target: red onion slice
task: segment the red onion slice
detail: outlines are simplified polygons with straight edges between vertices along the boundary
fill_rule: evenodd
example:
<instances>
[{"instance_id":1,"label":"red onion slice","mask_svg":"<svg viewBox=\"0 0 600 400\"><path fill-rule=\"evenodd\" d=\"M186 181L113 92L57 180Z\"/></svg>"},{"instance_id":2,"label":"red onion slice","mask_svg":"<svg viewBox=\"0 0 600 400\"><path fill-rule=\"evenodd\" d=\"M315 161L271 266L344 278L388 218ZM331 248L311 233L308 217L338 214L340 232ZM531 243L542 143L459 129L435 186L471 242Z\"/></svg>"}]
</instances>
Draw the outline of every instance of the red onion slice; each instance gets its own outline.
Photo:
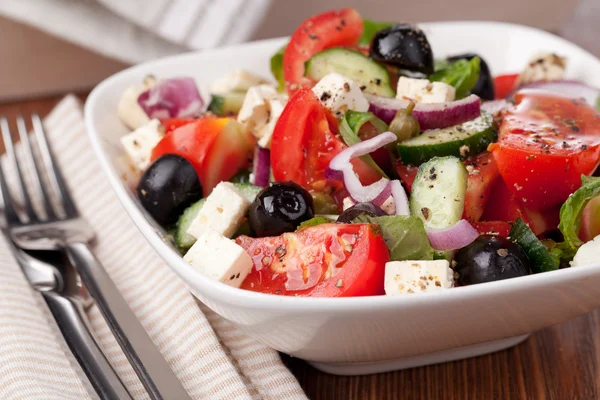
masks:
<instances>
[{"instance_id":1,"label":"red onion slice","mask_svg":"<svg viewBox=\"0 0 600 400\"><path fill-rule=\"evenodd\" d=\"M384 132L384 133L346 148L332 159L329 165L330 171L326 174L330 177L334 177L336 171L342 172L344 185L351 197L357 202L371 202L379 198L386 189L389 183L389 179L383 178L367 186L363 186L355 172L351 163L351 159L370 153L384 146L397 140L396 134L389 132Z\"/></svg>"},{"instance_id":2,"label":"red onion slice","mask_svg":"<svg viewBox=\"0 0 600 400\"><path fill-rule=\"evenodd\" d=\"M509 95L509 98L513 97L516 92L522 89L536 89L545 90L574 99L583 98L590 106L595 107L600 96L600 89L588 85L582 82L566 80L561 80L557 81L545 81L535 82L520 86Z\"/></svg>"},{"instance_id":3,"label":"red onion slice","mask_svg":"<svg viewBox=\"0 0 600 400\"><path fill-rule=\"evenodd\" d=\"M477 239L480 233L466 220L462 219L452 226L444 229L434 229L430 228L426 230L431 246L436 250L445 251L456 250L467 246Z\"/></svg>"},{"instance_id":4,"label":"red onion slice","mask_svg":"<svg viewBox=\"0 0 600 400\"><path fill-rule=\"evenodd\" d=\"M175 78L160 80L149 89L141 93L138 97L138 102L141 107L151 119L156 118L162 120L173 118L186 118L199 116L203 111L204 104L194 79L190 77Z\"/></svg>"},{"instance_id":5,"label":"red onion slice","mask_svg":"<svg viewBox=\"0 0 600 400\"><path fill-rule=\"evenodd\" d=\"M480 116L481 112L481 101L479 97L475 95L471 95L463 99L451 102L441 103L417 103L412 113L419 123L421 131L432 129L439 129L460 124L474 119ZM389 98L366 94L365 95L370 104L369 110L385 122L389 124L393 119L399 109L405 108L409 105L409 101L395 98Z\"/></svg>"},{"instance_id":6,"label":"red onion slice","mask_svg":"<svg viewBox=\"0 0 600 400\"><path fill-rule=\"evenodd\" d=\"M503 111L508 109L514 105L514 104L509 101L504 99L495 100L483 102L480 109L487 112L495 118Z\"/></svg>"},{"instance_id":7,"label":"red onion slice","mask_svg":"<svg viewBox=\"0 0 600 400\"><path fill-rule=\"evenodd\" d=\"M395 215L400 216L406 216L410 215L410 212L408 198L404 189L400 181L398 180L393 180L390 185L391 187L391 193L394 200L395 206Z\"/></svg>"},{"instance_id":8,"label":"red onion slice","mask_svg":"<svg viewBox=\"0 0 600 400\"><path fill-rule=\"evenodd\" d=\"M253 166L253 170L254 180L253 184L257 186L265 187L269 185L270 171L270 151L266 149L259 146L256 146L254 154Z\"/></svg>"},{"instance_id":9,"label":"red onion slice","mask_svg":"<svg viewBox=\"0 0 600 400\"><path fill-rule=\"evenodd\" d=\"M392 193L391 181L388 181L385 187L377 197L371 201L371 203L379 207L380 207L385 203ZM352 199L356 201L356 199L352 198Z\"/></svg>"}]
</instances>

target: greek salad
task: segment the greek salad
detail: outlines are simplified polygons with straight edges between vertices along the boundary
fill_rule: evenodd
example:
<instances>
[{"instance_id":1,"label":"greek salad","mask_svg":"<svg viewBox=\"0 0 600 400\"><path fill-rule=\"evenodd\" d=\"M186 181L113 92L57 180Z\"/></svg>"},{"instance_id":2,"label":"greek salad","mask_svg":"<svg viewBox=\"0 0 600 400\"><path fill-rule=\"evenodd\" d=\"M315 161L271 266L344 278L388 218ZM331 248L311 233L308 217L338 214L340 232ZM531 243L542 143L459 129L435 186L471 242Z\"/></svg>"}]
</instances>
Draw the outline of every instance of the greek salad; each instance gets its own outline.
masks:
<instances>
[{"instance_id":1,"label":"greek salad","mask_svg":"<svg viewBox=\"0 0 600 400\"><path fill-rule=\"evenodd\" d=\"M412 24L375 22L363 19L355 9L340 9L316 15L303 22L280 50L269 59L273 79L242 69L231 71L210 85L210 102L204 102L193 77L149 77L124 91L116 112L131 132L122 137L123 148L140 177L136 188L140 203L157 222L162 224L190 267L215 280L247 290L277 295L327 297L390 295L437 291L567 268L578 268L600 261L600 177L594 175L600 163L600 137L599 90L581 82L564 79L569 60L547 48L523 62L523 71L497 76L481 55L468 53L438 58L424 31Z\"/></svg>"}]
</instances>

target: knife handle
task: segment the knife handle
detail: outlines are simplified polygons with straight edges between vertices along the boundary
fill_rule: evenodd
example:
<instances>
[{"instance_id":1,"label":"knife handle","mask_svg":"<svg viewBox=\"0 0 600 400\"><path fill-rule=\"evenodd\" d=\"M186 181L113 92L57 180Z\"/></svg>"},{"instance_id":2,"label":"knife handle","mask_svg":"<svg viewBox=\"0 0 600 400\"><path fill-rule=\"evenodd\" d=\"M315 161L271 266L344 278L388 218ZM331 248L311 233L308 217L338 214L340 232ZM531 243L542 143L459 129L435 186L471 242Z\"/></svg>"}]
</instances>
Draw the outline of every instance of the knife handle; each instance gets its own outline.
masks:
<instances>
[{"instance_id":1,"label":"knife handle","mask_svg":"<svg viewBox=\"0 0 600 400\"><path fill-rule=\"evenodd\" d=\"M148 334L99 261L94 255L87 243L66 243L65 251L70 261L77 271L86 288L98 307L115 337L150 396L154 400L192 400L189 396Z\"/></svg>"},{"instance_id":2,"label":"knife handle","mask_svg":"<svg viewBox=\"0 0 600 400\"><path fill-rule=\"evenodd\" d=\"M88 323L84 316L84 312L80 305L72 299L64 297L52 292L41 292L67 344L101 400L131 400L132 398L106 358L92 334Z\"/></svg>"}]
</instances>

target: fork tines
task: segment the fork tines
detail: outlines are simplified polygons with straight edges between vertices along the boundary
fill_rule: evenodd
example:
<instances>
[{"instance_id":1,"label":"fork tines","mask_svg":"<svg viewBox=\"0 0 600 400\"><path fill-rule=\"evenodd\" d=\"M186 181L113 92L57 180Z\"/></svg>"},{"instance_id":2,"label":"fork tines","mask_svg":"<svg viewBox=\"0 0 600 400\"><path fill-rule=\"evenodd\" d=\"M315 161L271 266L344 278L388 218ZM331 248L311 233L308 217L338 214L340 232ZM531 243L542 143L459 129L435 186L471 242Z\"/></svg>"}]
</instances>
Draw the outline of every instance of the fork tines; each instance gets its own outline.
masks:
<instances>
[{"instance_id":1,"label":"fork tines","mask_svg":"<svg viewBox=\"0 0 600 400\"><path fill-rule=\"evenodd\" d=\"M12 219L16 222L35 222L78 214L71 199L60 171L56 166L55 158L49 145L43 124L38 114L33 114L30 119L34 137L30 138L25 120L20 114L15 121L22 148L17 151L8 120L5 116L0 117L0 128L6 152L7 161L15 173L17 180L14 186L18 188L18 195L23 206L17 207L10 193L4 172L0 163L0 186L4 211L8 220ZM40 198L41 202L34 205L32 198ZM30 181L30 186L37 193L31 193L26 182ZM38 149L37 155L32 143L35 139ZM57 198L59 202L53 202L53 198ZM22 209L21 213L17 213L17 209ZM38 212L35 207L39 206Z\"/></svg>"}]
</instances>

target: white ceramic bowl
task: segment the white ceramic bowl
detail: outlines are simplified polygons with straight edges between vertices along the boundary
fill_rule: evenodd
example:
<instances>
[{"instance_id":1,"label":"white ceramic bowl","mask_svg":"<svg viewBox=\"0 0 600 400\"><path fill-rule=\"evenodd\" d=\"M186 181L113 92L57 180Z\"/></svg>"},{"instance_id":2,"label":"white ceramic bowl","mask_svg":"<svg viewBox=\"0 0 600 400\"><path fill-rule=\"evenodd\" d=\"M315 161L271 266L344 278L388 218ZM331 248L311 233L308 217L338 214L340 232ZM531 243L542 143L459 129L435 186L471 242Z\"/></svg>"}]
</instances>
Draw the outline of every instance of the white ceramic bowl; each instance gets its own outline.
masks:
<instances>
[{"instance_id":1,"label":"white ceramic bowl","mask_svg":"<svg viewBox=\"0 0 600 400\"><path fill-rule=\"evenodd\" d=\"M156 251L187 284L193 294L214 311L266 345L283 352L309 361L322 370L339 374L362 374L410 367L479 355L511 346L526 338L529 333L574 317L600 306L600 265L567 269L519 278L425 294L355 298L299 298L267 295L236 289L214 281L194 271L162 237L163 230L152 221L139 204L130 185L122 178L130 173L118 139L127 132L116 115L117 101L125 88L152 73L160 78L184 75L195 76L205 97L208 84L232 70L241 67L269 76L269 57L287 41L283 38L176 56L132 67L109 78L96 87L89 97L85 109L87 130L98 157L117 195L135 223ZM553 51L569 57L568 76L600 87L600 61L579 47L543 31L516 25L486 22L445 22L421 24L437 57L469 51L481 54L489 64L494 74L516 72L522 69L532 53L542 50Z\"/></svg>"}]
</instances>

